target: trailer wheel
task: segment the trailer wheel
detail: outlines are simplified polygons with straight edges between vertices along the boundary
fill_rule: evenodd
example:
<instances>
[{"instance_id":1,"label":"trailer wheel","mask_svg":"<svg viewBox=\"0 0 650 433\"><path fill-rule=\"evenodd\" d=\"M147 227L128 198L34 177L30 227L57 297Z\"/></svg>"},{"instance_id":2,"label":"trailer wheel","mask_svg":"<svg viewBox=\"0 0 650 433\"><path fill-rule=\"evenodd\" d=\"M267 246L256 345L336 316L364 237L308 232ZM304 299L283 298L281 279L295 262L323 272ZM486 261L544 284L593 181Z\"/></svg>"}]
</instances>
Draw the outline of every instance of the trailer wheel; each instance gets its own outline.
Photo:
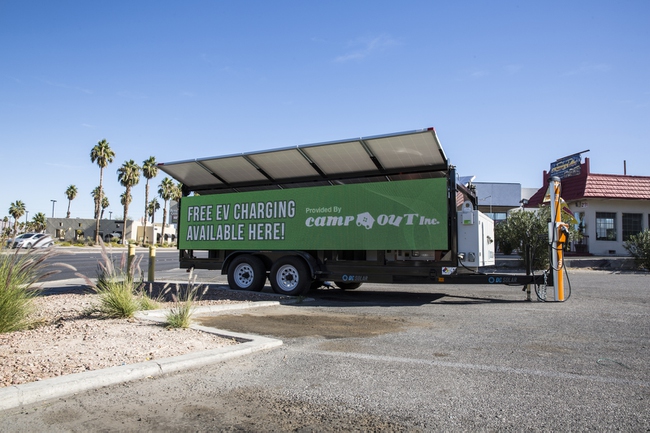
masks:
<instances>
[{"instance_id":1,"label":"trailer wheel","mask_svg":"<svg viewBox=\"0 0 650 433\"><path fill-rule=\"evenodd\" d=\"M313 280L311 279L309 269L302 259L294 256L287 256L281 258L272 266L269 280L274 291L279 294L295 296L306 292L311 286Z\"/></svg>"},{"instance_id":2,"label":"trailer wheel","mask_svg":"<svg viewBox=\"0 0 650 433\"><path fill-rule=\"evenodd\" d=\"M359 288L362 284L363 283L345 282L335 282L336 286L343 290L353 290Z\"/></svg>"},{"instance_id":3,"label":"trailer wheel","mask_svg":"<svg viewBox=\"0 0 650 433\"><path fill-rule=\"evenodd\" d=\"M263 289L266 279L266 269L262 261L258 258L252 255L241 255L234 259L228 269L228 283L231 289L236 290L246 290L259 292Z\"/></svg>"}]
</instances>

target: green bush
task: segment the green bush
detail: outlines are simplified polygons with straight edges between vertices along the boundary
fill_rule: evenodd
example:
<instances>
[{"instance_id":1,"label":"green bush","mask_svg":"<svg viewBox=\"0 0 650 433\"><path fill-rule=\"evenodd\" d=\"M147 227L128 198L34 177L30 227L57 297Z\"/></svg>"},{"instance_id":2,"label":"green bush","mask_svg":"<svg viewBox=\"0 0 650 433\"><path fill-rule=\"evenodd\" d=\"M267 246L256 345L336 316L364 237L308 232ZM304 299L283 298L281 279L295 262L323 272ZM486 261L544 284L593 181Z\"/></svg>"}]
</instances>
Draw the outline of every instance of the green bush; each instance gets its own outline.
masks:
<instances>
[{"instance_id":1,"label":"green bush","mask_svg":"<svg viewBox=\"0 0 650 433\"><path fill-rule=\"evenodd\" d=\"M191 317L194 307L194 302L200 300L202 293L200 293L200 286L195 285L195 277L194 279L190 273L189 283L184 287L176 285L176 293L172 295L174 305L167 314L166 319L167 326L171 328L188 328L191 323Z\"/></svg>"},{"instance_id":2,"label":"green bush","mask_svg":"<svg viewBox=\"0 0 650 433\"><path fill-rule=\"evenodd\" d=\"M131 318L136 311L154 309L158 308L158 302L146 294L144 290L145 286L139 264L142 257L136 257L129 265L125 253L122 253L119 265L115 264L102 241L99 242L102 248L102 262L98 262L98 275L95 283L87 279L87 283L99 296L99 303L90 310L89 314L96 313L109 318ZM140 273L140 279L136 281L136 275Z\"/></svg>"},{"instance_id":3,"label":"green bush","mask_svg":"<svg viewBox=\"0 0 650 433\"><path fill-rule=\"evenodd\" d=\"M495 238L497 243L498 249L502 254L508 255L512 254L514 249L509 238L508 226L505 222L497 222L494 227L495 233Z\"/></svg>"},{"instance_id":4,"label":"green bush","mask_svg":"<svg viewBox=\"0 0 650 433\"><path fill-rule=\"evenodd\" d=\"M532 269L545 269L549 267L549 251L548 224L550 220L550 209L547 205L534 211L518 210L510 212L507 219L498 223L495 227L495 240L502 248L504 246L517 249L524 262L524 267L527 268L528 260L525 253L528 248L532 256ZM569 224L570 234L570 238L575 240L579 239L581 235ZM569 216L563 213L562 218L563 222L569 223Z\"/></svg>"},{"instance_id":5,"label":"green bush","mask_svg":"<svg viewBox=\"0 0 650 433\"><path fill-rule=\"evenodd\" d=\"M110 318L128 318L133 317L134 313L139 310L139 304L134 294L132 281L125 280L121 281L109 281L102 284L101 288L97 286L96 291L99 296L99 305L95 307L94 312L99 312L102 316Z\"/></svg>"},{"instance_id":6,"label":"green bush","mask_svg":"<svg viewBox=\"0 0 650 433\"><path fill-rule=\"evenodd\" d=\"M46 272L46 266L65 266L74 270L72 266L60 264L46 265L46 260L56 255L55 250L51 249L42 250L28 249L18 249L13 252L3 251L0 255L0 333L11 332L28 328L32 325L29 316L33 309L33 298L39 293L35 285L50 275L59 272L54 270Z\"/></svg>"},{"instance_id":7,"label":"green bush","mask_svg":"<svg viewBox=\"0 0 650 433\"><path fill-rule=\"evenodd\" d=\"M626 250L634 257L635 261L638 266L647 270L650 270L650 230L647 229L637 234L631 236L623 245Z\"/></svg>"}]
</instances>

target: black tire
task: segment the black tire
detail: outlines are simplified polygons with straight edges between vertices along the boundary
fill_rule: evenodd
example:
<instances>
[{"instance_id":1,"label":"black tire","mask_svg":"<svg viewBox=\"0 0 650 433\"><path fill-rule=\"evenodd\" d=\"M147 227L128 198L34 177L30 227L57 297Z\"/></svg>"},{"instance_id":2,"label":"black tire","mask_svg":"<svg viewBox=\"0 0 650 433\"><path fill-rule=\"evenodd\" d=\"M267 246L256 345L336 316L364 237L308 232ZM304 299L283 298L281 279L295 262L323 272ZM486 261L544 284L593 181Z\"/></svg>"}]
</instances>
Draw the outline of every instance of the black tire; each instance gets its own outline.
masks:
<instances>
[{"instance_id":1,"label":"black tire","mask_svg":"<svg viewBox=\"0 0 650 433\"><path fill-rule=\"evenodd\" d=\"M345 282L335 282L336 286L343 290L353 290L359 288L362 284L363 283Z\"/></svg>"},{"instance_id":2,"label":"black tire","mask_svg":"<svg viewBox=\"0 0 650 433\"><path fill-rule=\"evenodd\" d=\"M271 269L269 278L271 286L276 293L286 295L297 296L308 291L310 288L313 280L306 264L303 260L295 256L285 256L276 261Z\"/></svg>"},{"instance_id":3,"label":"black tire","mask_svg":"<svg viewBox=\"0 0 650 433\"><path fill-rule=\"evenodd\" d=\"M251 255L242 255L235 258L230 265L228 269L228 283L231 289L236 290L244 290L260 292L263 288L266 280L266 269L261 259Z\"/></svg>"}]
</instances>

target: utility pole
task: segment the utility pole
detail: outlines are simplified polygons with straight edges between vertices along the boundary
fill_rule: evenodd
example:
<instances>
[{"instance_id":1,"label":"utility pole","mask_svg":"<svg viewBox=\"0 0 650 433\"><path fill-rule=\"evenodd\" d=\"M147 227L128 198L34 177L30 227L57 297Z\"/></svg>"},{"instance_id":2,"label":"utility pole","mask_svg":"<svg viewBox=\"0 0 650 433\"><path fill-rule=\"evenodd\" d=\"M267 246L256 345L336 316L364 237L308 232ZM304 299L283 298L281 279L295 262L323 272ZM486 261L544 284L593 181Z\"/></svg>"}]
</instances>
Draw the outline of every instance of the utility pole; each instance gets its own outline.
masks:
<instances>
[{"instance_id":1,"label":"utility pole","mask_svg":"<svg viewBox=\"0 0 650 433\"><path fill-rule=\"evenodd\" d=\"M56 204L57 200L51 200L52 204L52 218L56 217L55 216L55 202Z\"/></svg>"}]
</instances>

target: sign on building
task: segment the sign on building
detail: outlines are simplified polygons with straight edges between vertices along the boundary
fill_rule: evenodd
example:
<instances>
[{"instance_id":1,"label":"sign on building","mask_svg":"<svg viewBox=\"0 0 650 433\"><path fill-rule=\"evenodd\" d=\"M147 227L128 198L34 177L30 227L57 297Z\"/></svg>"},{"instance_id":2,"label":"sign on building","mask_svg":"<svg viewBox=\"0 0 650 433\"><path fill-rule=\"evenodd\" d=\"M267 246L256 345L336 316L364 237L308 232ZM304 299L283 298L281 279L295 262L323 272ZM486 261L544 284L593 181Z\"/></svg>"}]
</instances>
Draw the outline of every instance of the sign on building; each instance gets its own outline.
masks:
<instances>
[{"instance_id":1,"label":"sign on building","mask_svg":"<svg viewBox=\"0 0 650 433\"><path fill-rule=\"evenodd\" d=\"M549 175L558 177L562 179L574 176L580 175L581 171L581 154L589 151L587 150L582 152L571 155L557 160L551 164L550 168Z\"/></svg>"}]
</instances>

